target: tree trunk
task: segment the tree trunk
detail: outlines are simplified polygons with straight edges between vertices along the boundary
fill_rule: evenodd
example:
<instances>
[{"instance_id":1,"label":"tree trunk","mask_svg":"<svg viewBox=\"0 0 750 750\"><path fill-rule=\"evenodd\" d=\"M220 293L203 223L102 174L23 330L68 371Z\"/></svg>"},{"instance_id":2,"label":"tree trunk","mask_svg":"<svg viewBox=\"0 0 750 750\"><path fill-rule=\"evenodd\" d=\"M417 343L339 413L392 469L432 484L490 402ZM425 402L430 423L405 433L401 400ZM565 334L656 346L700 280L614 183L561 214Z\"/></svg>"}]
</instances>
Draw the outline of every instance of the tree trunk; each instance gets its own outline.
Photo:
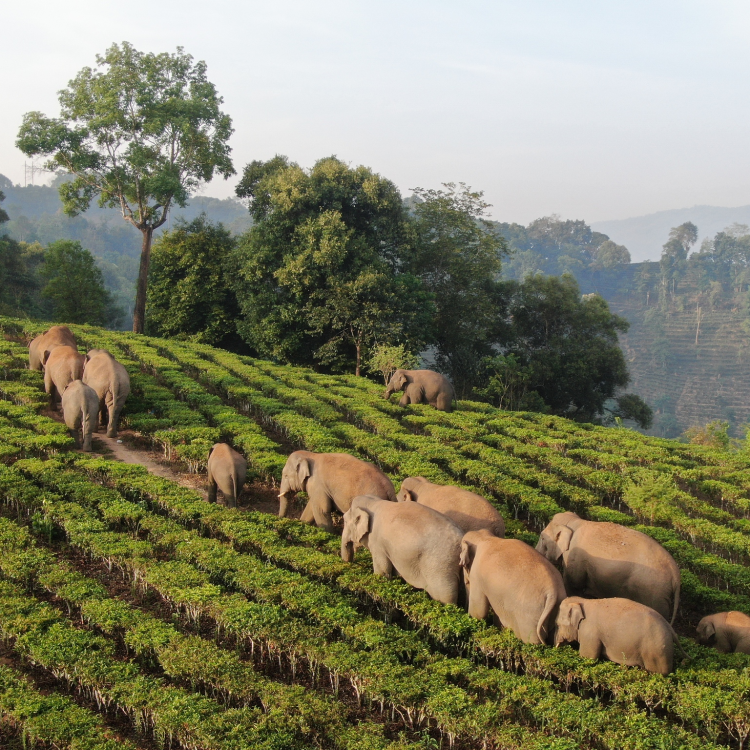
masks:
<instances>
[{"instance_id":1,"label":"tree trunk","mask_svg":"<svg viewBox=\"0 0 750 750\"><path fill-rule=\"evenodd\" d=\"M360 373L361 361L361 343L359 340L356 344L356 368L355 375L360 377L361 371Z\"/></svg>"},{"instance_id":2,"label":"tree trunk","mask_svg":"<svg viewBox=\"0 0 750 750\"><path fill-rule=\"evenodd\" d=\"M150 259L153 229L149 228L141 230L143 235L139 272L133 319L133 332L143 334L145 325L145 315L146 299Z\"/></svg>"}]
</instances>

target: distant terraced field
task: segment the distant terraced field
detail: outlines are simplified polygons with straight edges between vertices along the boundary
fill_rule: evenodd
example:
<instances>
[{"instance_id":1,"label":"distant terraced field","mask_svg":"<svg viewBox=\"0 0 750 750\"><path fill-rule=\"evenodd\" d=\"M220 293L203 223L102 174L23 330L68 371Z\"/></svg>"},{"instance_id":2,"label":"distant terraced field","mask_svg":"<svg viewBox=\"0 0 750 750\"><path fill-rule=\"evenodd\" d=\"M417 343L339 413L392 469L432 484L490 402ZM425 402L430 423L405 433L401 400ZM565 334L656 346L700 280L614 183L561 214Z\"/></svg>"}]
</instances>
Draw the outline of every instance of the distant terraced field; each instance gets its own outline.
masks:
<instances>
[{"instance_id":1,"label":"distant terraced field","mask_svg":"<svg viewBox=\"0 0 750 750\"><path fill-rule=\"evenodd\" d=\"M750 475L748 457L530 413L501 412L484 404L464 402L450 415L420 405L403 409L382 399L382 387L361 377L323 375L194 344L72 326L82 348L107 347L129 370L133 386L124 424L176 462L201 472L213 441L225 439L246 455L258 488L276 485L289 450L345 451L377 463L397 482L413 474L479 491L498 506L511 535L534 544L539 531L556 512L573 510L590 519L621 522L660 540L682 569L682 603L676 628L691 659L668 677L579 658L573 649L526 646L508 632L470 618L458 607L439 604L401 581L374 577L366 550L350 565L340 561L338 539L322 530L253 510L253 490L237 511L206 503L199 493L133 465L75 452L63 424L46 415L41 373L27 371L25 342L48 326L0 318L0 633L4 642L0 674L0 736L32 738L60 748L355 748L365 750L450 747L568 749L745 748L750 734L750 656L719 654L688 639L701 615L726 608L750 612Z\"/></svg>"}]
</instances>

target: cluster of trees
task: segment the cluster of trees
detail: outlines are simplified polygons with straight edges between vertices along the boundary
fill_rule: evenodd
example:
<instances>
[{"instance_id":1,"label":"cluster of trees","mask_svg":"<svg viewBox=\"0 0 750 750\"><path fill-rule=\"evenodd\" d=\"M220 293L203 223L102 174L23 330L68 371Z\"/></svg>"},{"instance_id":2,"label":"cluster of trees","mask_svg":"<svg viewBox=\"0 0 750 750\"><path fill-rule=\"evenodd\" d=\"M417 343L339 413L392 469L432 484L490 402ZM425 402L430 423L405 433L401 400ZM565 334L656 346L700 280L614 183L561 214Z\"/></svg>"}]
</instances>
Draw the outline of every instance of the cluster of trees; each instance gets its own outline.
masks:
<instances>
[{"instance_id":1,"label":"cluster of trees","mask_svg":"<svg viewBox=\"0 0 750 750\"><path fill-rule=\"evenodd\" d=\"M584 420L630 418L645 426L650 423L651 411L639 398L620 393L629 381L626 364L618 343L618 333L627 330L627 321L611 313L605 300L596 294L582 296L574 276L531 276L522 281L502 278L502 262L509 254L508 242L484 216L488 207L481 194L464 185L446 184L439 190L416 189L414 199L404 203L395 184L364 167L351 167L334 157L322 159L307 171L282 155L267 161L247 165L236 192L247 201L254 225L238 238L202 217L164 234L154 244L147 305L147 331L156 335L181 336L295 364L340 371L382 370L384 352L400 348L405 364L419 352L426 364L450 376L460 397L479 396L508 408L550 411Z\"/></svg>"},{"instance_id":2,"label":"cluster of trees","mask_svg":"<svg viewBox=\"0 0 750 750\"><path fill-rule=\"evenodd\" d=\"M122 309L117 307L105 287L103 275L90 252L82 247L78 241L58 240L44 248L38 243L26 243L0 233L0 314L38 317L73 323L89 323L116 327L123 315ZM9 221L9 216L1 207L4 195L0 190L0 226Z\"/></svg>"},{"instance_id":3,"label":"cluster of trees","mask_svg":"<svg viewBox=\"0 0 750 750\"><path fill-rule=\"evenodd\" d=\"M281 156L246 166L236 194L248 204L253 225L237 239L201 217L158 238L152 267L152 241L174 206L183 206L199 186L218 174L227 177L234 173L228 140L233 130L231 120L221 109L222 99L206 76L206 66L178 48L176 54L145 54L125 43L111 46L95 68L83 68L59 95L59 118L32 111L24 116L16 144L27 156L46 156L46 168L62 170L68 176L58 187L65 212L72 217L87 210L95 198L100 207L117 208L142 237L132 330L144 333L148 297L151 332L195 337L218 345L243 346L260 355L286 362L360 373L377 345L402 346L409 352L424 352L428 361L451 377L460 397L478 393L504 399L505 363L512 363L512 379L523 392L513 402L586 419L603 418L605 412L632 417L646 426L650 412L636 397L613 399L629 380L616 336L628 323L612 314L601 297L582 299L573 276L539 278L528 274L586 270L594 275L628 260L627 251L580 223L545 219L524 228L513 225L492 226L481 193L449 183L439 190L416 190L408 209L394 184L364 167L352 168L334 157L321 159L309 171ZM542 258L532 267L520 266L524 280L502 280L502 260L509 255L508 233L524 258Z\"/></svg>"}]
</instances>

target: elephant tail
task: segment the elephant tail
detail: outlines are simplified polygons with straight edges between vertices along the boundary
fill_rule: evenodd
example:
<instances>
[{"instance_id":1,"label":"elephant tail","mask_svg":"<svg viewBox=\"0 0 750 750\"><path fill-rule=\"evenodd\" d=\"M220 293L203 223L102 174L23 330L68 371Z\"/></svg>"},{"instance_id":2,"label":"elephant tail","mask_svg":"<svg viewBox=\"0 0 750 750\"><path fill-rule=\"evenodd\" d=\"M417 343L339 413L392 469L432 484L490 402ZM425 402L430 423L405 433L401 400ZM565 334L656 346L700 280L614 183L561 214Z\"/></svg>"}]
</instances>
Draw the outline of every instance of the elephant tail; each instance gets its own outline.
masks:
<instances>
[{"instance_id":1,"label":"elephant tail","mask_svg":"<svg viewBox=\"0 0 750 750\"><path fill-rule=\"evenodd\" d=\"M549 634L547 632L546 623L551 614L557 607L559 603L556 593L552 591L547 594L544 608L537 625L537 633L541 644L546 644Z\"/></svg>"},{"instance_id":2,"label":"elephant tail","mask_svg":"<svg viewBox=\"0 0 750 750\"><path fill-rule=\"evenodd\" d=\"M691 659L687 653L684 650L679 640L677 633L671 627L673 642L676 647L682 656L684 660L690 661Z\"/></svg>"},{"instance_id":3,"label":"elephant tail","mask_svg":"<svg viewBox=\"0 0 750 750\"><path fill-rule=\"evenodd\" d=\"M673 625L675 620L680 600L680 575L678 570L676 577L676 581L673 588L673 607L671 619L669 624Z\"/></svg>"}]
</instances>

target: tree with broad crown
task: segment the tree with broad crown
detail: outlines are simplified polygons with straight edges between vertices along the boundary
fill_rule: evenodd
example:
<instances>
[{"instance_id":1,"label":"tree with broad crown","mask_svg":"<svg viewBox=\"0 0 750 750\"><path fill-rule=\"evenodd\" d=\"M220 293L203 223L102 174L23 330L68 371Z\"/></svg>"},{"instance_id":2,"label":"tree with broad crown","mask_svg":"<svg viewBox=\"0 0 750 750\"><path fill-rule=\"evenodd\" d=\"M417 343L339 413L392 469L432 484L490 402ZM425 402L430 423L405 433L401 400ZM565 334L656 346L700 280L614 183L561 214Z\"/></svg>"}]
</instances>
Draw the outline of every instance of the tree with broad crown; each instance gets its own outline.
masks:
<instances>
[{"instance_id":1,"label":"tree with broad crown","mask_svg":"<svg viewBox=\"0 0 750 750\"><path fill-rule=\"evenodd\" d=\"M219 110L223 100L206 77L206 63L194 61L180 46L175 54L141 53L127 42L112 45L104 56L96 56L100 70L84 67L60 94L61 116L55 120L35 111L24 115L16 146L27 156L48 156L47 168L64 170L76 177L58 187L66 214L73 216L86 210L97 195L99 205L119 208L124 219L141 231L143 238L134 314L133 330L138 334L144 331L145 307L153 231L164 224L172 205L184 206L193 191L217 172L227 178L234 173L227 142L233 130L230 117Z\"/></svg>"}]
</instances>

